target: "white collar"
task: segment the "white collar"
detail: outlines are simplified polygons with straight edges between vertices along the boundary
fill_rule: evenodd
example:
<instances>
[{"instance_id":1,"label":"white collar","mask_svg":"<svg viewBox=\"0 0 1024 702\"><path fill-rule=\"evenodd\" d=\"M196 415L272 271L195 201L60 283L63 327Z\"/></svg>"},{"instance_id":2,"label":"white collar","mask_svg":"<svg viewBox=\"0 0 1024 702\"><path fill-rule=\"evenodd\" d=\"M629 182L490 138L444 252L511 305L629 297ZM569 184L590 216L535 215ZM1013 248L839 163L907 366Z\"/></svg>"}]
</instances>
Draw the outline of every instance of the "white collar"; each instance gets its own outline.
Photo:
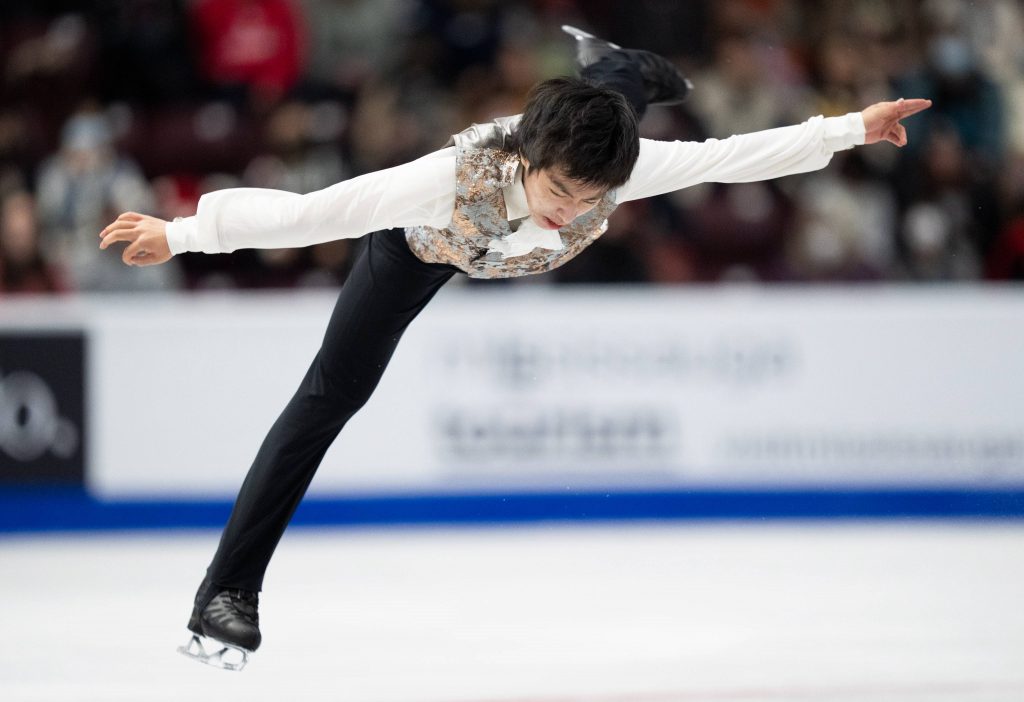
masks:
<instances>
[{"instance_id":1,"label":"white collar","mask_svg":"<svg viewBox=\"0 0 1024 702\"><path fill-rule=\"evenodd\" d=\"M523 168L521 163L516 172L513 182L502 190L507 212L507 220L511 222L525 218L517 230L504 239L492 239L489 243L489 252L499 252L503 259L529 254L536 248L559 251L565 247L558 231L542 229L531 219L523 181Z\"/></svg>"},{"instance_id":2,"label":"white collar","mask_svg":"<svg viewBox=\"0 0 1024 702\"><path fill-rule=\"evenodd\" d=\"M517 169L513 183L502 189L502 191L507 211L507 221L514 221L529 216L530 212L523 183L524 169L521 162Z\"/></svg>"}]
</instances>

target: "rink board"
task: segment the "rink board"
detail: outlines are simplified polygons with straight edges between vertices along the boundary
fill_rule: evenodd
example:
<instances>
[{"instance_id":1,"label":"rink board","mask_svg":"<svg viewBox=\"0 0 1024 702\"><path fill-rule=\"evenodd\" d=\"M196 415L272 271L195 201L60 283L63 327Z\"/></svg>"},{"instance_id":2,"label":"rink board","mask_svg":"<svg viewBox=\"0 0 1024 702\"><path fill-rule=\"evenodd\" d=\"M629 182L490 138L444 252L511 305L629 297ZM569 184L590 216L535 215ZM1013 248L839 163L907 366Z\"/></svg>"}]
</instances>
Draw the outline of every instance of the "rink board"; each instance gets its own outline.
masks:
<instances>
[{"instance_id":1,"label":"rink board","mask_svg":"<svg viewBox=\"0 0 1024 702\"><path fill-rule=\"evenodd\" d=\"M311 522L352 523L656 517L857 516L893 515L1020 516L1024 476L1024 291L1013 288L948 288L762 289L554 288L529 286L447 288L407 333L374 397L331 448L311 488ZM315 354L334 300L331 293L185 295L11 300L0 311L0 485L65 485L70 493L3 498L24 524L48 510L58 523L166 523L177 513L183 525L215 524L239 486L260 442ZM81 339L77 362L66 354ZM78 362L82 377L65 372Z\"/></svg>"},{"instance_id":2,"label":"rink board","mask_svg":"<svg viewBox=\"0 0 1024 702\"><path fill-rule=\"evenodd\" d=\"M479 525L516 523L645 520L714 520L927 519L1019 519L1024 517L1024 490L951 490L705 491L642 493L615 492L574 494L540 493L455 495L418 495L342 497L309 497L302 502L291 523L300 527L449 524ZM79 489L0 490L0 532L24 532L190 528L220 528L228 519L231 501L100 500Z\"/></svg>"}]
</instances>

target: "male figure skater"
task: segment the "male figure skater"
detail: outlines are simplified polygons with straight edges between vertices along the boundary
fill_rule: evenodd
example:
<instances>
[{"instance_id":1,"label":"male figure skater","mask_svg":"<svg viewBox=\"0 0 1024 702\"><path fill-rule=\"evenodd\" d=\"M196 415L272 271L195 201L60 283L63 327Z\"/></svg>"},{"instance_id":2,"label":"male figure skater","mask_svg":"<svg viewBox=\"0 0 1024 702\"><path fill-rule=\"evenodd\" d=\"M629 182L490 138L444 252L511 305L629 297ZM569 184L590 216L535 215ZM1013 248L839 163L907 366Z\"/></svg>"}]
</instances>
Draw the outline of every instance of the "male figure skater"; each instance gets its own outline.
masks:
<instances>
[{"instance_id":1,"label":"male figure skater","mask_svg":"<svg viewBox=\"0 0 1024 702\"><path fill-rule=\"evenodd\" d=\"M667 60L645 51L626 50L573 28L564 28L576 38L581 78L557 78L536 85L521 117L505 118L455 134L450 146L398 167L367 174L306 195L259 189L230 189L203 195L196 215L174 223L126 212L101 232L101 249L120 241L129 242L121 257L127 265L155 265L185 251L216 253L245 248L295 247L374 232L342 288L322 345L297 391L267 435L244 482L217 551L196 596L188 627L194 637L182 652L220 667L239 670L261 643L257 607L264 574L276 546L330 444L348 420L369 399L406 328L448 279L458 273L480 278L512 277L549 271L577 255L605 231L608 217L618 204L706 182L755 181L823 168L837 151L885 140L902 147L907 141L901 120L931 105L926 99L879 103L859 113L833 118L815 117L800 125L700 143L644 141L638 137L638 121L649 104L682 102L691 86ZM212 639L220 650L205 651L204 639ZM238 663L224 658L234 650ZM404 228L404 234L381 230Z\"/></svg>"}]
</instances>

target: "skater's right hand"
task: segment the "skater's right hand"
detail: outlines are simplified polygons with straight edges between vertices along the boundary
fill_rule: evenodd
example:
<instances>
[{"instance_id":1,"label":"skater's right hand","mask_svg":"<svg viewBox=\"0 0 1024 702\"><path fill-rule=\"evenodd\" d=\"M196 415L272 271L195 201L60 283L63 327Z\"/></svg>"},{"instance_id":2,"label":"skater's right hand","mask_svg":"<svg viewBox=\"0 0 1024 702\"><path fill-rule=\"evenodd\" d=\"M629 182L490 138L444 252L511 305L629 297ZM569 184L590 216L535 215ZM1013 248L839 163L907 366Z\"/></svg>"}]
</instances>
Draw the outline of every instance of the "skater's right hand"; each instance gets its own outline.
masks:
<instances>
[{"instance_id":1,"label":"skater's right hand","mask_svg":"<svg viewBox=\"0 0 1024 702\"><path fill-rule=\"evenodd\" d=\"M166 221L155 217L131 212L123 213L99 234L101 238L100 248L105 249L115 242L124 241L129 243L122 253L122 260L126 265L145 266L160 264L169 260L173 255L168 246L166 234Z\"/></svg>"}]
</instances>

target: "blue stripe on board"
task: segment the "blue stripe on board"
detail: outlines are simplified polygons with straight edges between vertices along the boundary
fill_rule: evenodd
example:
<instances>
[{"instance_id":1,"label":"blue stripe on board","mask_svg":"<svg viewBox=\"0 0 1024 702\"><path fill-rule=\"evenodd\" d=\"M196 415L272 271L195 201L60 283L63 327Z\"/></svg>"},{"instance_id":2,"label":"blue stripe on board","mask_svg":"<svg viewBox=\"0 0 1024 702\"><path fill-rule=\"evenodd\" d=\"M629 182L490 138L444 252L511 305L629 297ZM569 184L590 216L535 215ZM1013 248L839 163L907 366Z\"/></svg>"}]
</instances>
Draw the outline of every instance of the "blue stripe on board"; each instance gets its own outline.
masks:
<instances>
[{"instance_id":1,"label":"blue stripe on board","mask_svg":"<svg viewBox=\"0 0 1024 702\"><path fill-rule=\"evenodd\" d=\"M1024 518L1024 490L902 490L832 489L828 490L696 490L690 491L481 494L311 498L303 501L292 523L303 525L468 524L520 523L553 520L703 519L944 518ZM226 501L97 500L81 489L49 488L0 488L0 531L49 531L221 527L229 516L231 504Z\"/></svg>"}]
</instances>

